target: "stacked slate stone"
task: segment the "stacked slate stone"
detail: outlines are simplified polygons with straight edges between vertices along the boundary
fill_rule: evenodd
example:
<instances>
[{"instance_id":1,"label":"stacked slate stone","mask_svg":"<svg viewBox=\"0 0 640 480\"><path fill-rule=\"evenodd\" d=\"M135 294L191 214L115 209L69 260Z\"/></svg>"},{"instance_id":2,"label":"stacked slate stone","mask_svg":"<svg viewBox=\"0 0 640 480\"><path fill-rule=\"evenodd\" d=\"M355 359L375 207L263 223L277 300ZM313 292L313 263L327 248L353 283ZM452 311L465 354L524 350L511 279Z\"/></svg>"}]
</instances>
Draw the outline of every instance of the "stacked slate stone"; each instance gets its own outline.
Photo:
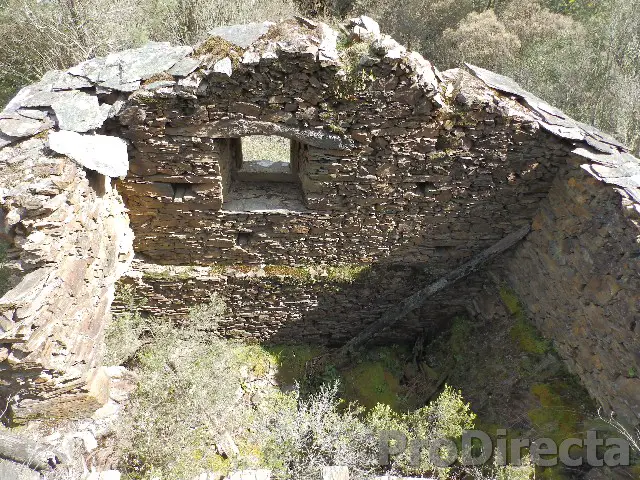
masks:
<instances>
[{"instance_id":1,"label":"stacked slate stone","mask_svg":"<svg viewBox=\"0 0 640 480\"><path fill-rule=\"evenodd\" d=\"M468 74L457 72L456 87L447 91L448 80L421 56L402 47L365 17L348 23L344 38L324 24L298 19L265 28L221 29L194 51L204 65L183 79L152 91L143 89L134 93L120 117L123 135L132 144L130 173L120 186L131 211L132 227L136 233L136 251L157 262L183 265L279 263L293 265L385 261L398 264L431 264L433 272L445 270L526 223L544 197L563 157L571 151L565 143L540 131L533 114L514 100L499 97ZM291 189L270 185L266 196L281 198L279 208L241 208L249 203L259 204L260 191L241 192L253 201L236 202L238 184L234 186L229 139L255 134L285 136L302 145L298 159L299 203ZM248 242L239 246L238 235L249 234Z\"/></svg>"}]
</instances>

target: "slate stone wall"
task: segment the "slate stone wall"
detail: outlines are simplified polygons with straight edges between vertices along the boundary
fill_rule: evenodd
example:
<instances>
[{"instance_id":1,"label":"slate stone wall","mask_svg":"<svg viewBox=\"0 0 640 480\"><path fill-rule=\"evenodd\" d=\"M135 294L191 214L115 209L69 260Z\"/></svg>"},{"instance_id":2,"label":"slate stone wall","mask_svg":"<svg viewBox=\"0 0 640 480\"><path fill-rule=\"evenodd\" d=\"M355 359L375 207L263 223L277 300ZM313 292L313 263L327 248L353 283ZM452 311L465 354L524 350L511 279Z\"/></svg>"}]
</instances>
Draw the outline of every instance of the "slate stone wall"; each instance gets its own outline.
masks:
<instances>
[{"instance_id":1,"label":"slate stone wall","mask_svg":"<svg viewBox=\"0 0 640 480\"><path fill-rule=\"evenodd\" d=\"M74 416L92 412L108 399L109 380L101 369L104 327L114 293L115 280L126 270L132 253L132 238L122 200L105 177L85 170L64 156L49 156L44 139L34 138L0 152L0 210L0 238L9 243L8 264L12 289L0 298L0 397L11 401L11 415L16 423L46 413L47 417Z\"/></svg>"},{"instance_id":2,"label":"slate stone wall","mask_svg":"<svg viewBox=\"0 0 640 480\"><path fill-rule=\"evenodd\" d=\"M640 204L622 190L604 182L580 167L585 160L575 156L555 181L547 199L543 201L534 221L532 231L523 244L502 262L497 275L513 288L525 306L531 318L545 336L551 339L571 370L578 375L592 396L608 411L612 410L633 423L640 423L640 225Z\"/></svg>"},{"instance_id":3,"label":"slate stone wall","mask_svg":"<svg viewBox=\"0 0 640 480\"><path fill-rule=\"evenodd\" d=\"M275 344L282 343L302 343L340 346L360 332L383 313L429 281L429 272L400 266L393 268L375 266L371 268L340 267L336 268L289 268L269 265L262 267L171 267L135 261L132 270L119 281L119 289L133 288L134 297L142 302L137 308L144 315L150 315L159 319L188 320L190 308L208 303L213 292L226 303L227 309L225 317L216 327L215 332L229 338L240 338ZM483 276L475 275L462 284L455 286L456 296L450 292L436 296L421 309L411 314L386 330L379 332L377 340L381 344L408 343L412 346L417 339L433 335L456 315L465 313L468 301L480 292ZM112 309L118 313L129 307L129 303L117 298Z\"/></svg>"},{"instance_id":4,"label":"slate stone wall","mask_svg":"<svg viewBox=\"0 0 640 480\"><path fill-rule=\"evenodd\" d=\"M205 94L195 99L172 98L136 103L136 97L122 115L122 135L132 141L130 173L120 185L131 216L136 252L155 262L178 265L251 264L368 263L382 261L395 264L419 264L437 272L445 271L529 221L570 149L559 139L539 130L535 120L516 102L490 94L480 82L464 72L453 72L456 89L449 94L446 106L437 107L425 89L418 87L411 72L429 65L412 66L406 58L373 57L369 71L374 79L352 98L341 98L335 92L343 81L333 68L325 67L301 52L284 61L262 60L254 65L240 65L230 77L224 75L211 78ZM227 207L227 198L235 199L242 185L225 186L233 161L229 156L228 141L219 136L239 137L246 131L256 133L283 132L304 146L300 159L298 184L261 183L256 193L239 192L259 203L261 195L280 199L283 207L273 211ZM238 233L246 235L246 241L239 245Z\"/></svg>"}]
</instances>

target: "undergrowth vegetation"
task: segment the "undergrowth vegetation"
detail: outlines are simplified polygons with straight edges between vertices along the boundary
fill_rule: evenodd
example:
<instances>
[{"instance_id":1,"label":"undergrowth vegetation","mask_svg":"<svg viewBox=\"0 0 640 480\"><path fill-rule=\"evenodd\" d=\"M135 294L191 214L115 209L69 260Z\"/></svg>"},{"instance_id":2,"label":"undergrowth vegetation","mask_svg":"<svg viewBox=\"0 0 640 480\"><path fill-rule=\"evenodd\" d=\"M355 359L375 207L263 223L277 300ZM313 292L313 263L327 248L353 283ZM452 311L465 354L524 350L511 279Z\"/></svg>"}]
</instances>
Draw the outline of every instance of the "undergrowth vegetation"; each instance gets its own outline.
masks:
<instances>
[{"instance_id":1,"label":"undergrowth vegetation","mask_svg":"<svg viewBox=\"0 0 640 480\"><path fill-rule=\"evenodd\" d=\"M474 427L475 415L458 391L446 385L429 403L410 410L393 403L395 392L389 390L389 374L399 375L401 351L389 346L344 372L328 371L312 379L306 377L306 364L321 352L319 348L303 346L279 346L265 347L217 338L204 324L211 327L225 314L224 302L215 295L208 304L192 310L190 318L180 324L142 316L130 289L120 292L128 302L128 311L115 317L107 336L109 359L124 362L138 374L139 383L119 421L116 435L121 469L128 480L157 479L172 480L191 478L205 472L225 473L245 468L266 468L272 470L274 479L318 479L323 465L348 465L351 479L363 479L381 473L404 475L434 474L444 479L455 472L462 473L462 466L438 467L429 456L428 449L423 449L418 466L413 464L408 453L393 457L389 466L382 468L378 462L380 432L392 429L403 433L410 439L428 440L445 437L459 440L463 430ZM475 472L475 478L517 479L531 477L531 466L490 469ZM353 400L359 390L352 385L359 378L372 387L365 392L371 402L368 406ZM379 369L379 381L368 382L370 373Z\"/></svg>"}]
</instances>

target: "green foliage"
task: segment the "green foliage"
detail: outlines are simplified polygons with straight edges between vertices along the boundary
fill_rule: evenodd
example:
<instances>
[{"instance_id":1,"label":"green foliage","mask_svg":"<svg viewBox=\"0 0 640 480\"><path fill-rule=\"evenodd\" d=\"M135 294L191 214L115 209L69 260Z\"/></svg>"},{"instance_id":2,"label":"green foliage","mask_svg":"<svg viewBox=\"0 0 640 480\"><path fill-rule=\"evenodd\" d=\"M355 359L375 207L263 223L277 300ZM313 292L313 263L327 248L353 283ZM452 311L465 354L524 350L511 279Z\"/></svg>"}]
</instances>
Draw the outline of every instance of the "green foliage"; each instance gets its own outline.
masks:
<instances>
[{"instance_id":1,"label":"green foliage","mask_svg":"<svg viewBox=\"0 0 640 480\"><path fill-rule=\"evenodd\" d=\"M131 286L119 289L119 296L128 307L111 325L108 336L109 349L113 359L126 358L138 375L139 383L117 427L117 442L121 457L121 470L131 479L148 479L158 476L168 480L191 478L205 471L227 472L243 468L270 468L276 480L319 477L323 465L347 465L355 480L380 473L377 457L379 431L391 427L426 440L444 436L459 438L463 429L471 427L475 417L458 392L446 386L436 401L414 412L400 413L377 401L393 403L398 379L389 380L389 374L397 375L402 369L397 352L392 348L381 349L378 355L340 373L333 369L318 379L317 389L296 387L295 379L305 377L307 363L322 351L315 347L282 345L266 348L256 345L246 345L201 334L202 324L215 324L225 313L224 303L214 295L207 304L192 310L189 321L179 325L157 319L145 319L139 314L140 305ZM426 458L420 468L411 468L401 456L391 469L399 474L431 473L433 467ZM362 397L371 394L371 411L367 414L364 407L341 399L341 391L359 390ZM355 384L339 388L337 377ZM124 351L113 348L117 343L133 345ZM284 390L277 389L274 378Z\"/></svg>"},{"instance_id":2,"label":"green foliage","mask_svg":"<svg viewBox=\"0 0 640 480\"><path fill-rule=\"evenodd\" d=\"M301 397L298 393L282 394L272 397L271 402L258 406L260 420L255 425L255 436L264 443L265 465L273 469L273 476L277 479L320 478L322 465L344 465L349 467L351 476L358 479L377 470L377 439L366 423L361 420L362 408L342 402L338 395L339 390L337 384L322 386L318 392L306 398Z\"/></svg>"},{"instance_id":3,"label":"green foliage","mask_svg":"<svg viewBox=\"0 0 640 480\"><path fill-rule=\"evenodd\" d=\"M121 365L126 363L142 345L141 337L143 333L148 326L148 322L141 314L140 309L145 302L135 297L135 288L131 285L120 285L116 292L116 299L126 306L124 312L118 314L114 314L111 322L107 327L105 334L105 355L104 362L108 365Z\"/></svg>"},{"instance_id":4,"label":"green foliage","mask_svg":"<svg viewBox=\"0 0 640 480\"><path fill-rule=\"evenodd\" d=\"M236 390L241 383L240 362L232 345L222 341L209 341L205 344L190 340L184 340L181 334L167 324L160 324L151 332L152 344L144 348L138 356L139 385L132 397L130 405L122 421L119 433L124 453L126 472L145 478L155 471L163 474L162 478L171 479L190 478L214 466L218 468L230 468L232 463L223 459L214 446L226 431L233 431L246 420L242 406L236 406Z\"/></svg>"},{"instance_id":5,"label":"green foliage","mask_svg":"<svg viewBox=\"0 0 640 480\"><path fill-rule=\"evenodd\" d=\"M275 345L264 348L271 355L273 360L277 367L277 379L280 385L287 387L291 386L300 381L306 376L307 364L312 360L320 355L323 350L321 348L307 345Z\"/></svg>"},{"instance_id":6,"label":"green foliage","mask_svg":"<svg viewBox=\"0 0 640 480\"><path fill-rule=\"evenodd\" d=\"M342 39L338 44L340 54L343 67L343 72L344 76L343 80L337 83L335 93L339 97L348 100L356 100L358 95L366 90L376 78L371 71L367 71L361 62L362 58L369 54L371 45L369 42L350 42ZM333 124L329 126L337 133L341 133L341 126Z\"/></svg>"},{"instance_id":7,"label":"green foliage","mask_svg":"<svg viewBox=\"0 0 640 480\"><path fill-rule=\"evenodd\" d=\"M199 332L203 322L214 323L224 314L224 307L215 295L208 304L193 311L189 322L180 327L161 321L136 321L140 318L136 312L121 317L112 338L137 344L134 363L139 377L138 387L130 399L130 404L120 421L117 433L123 459L121 467L131 478L151 478L156 474L167 480L190 478L204 471L215 469L224 473L237 466L228 456L216 448L227 432L233 432L247 422L248 411L237 400L237 389L245 384L247 370L243 373L243 366L264 375L263 361L268 363L268 357L251 346L244 346L211 337L203 337ZM131 331L123 333L129 326Z\"/></svg>"},{"instance_id":8,"label":"green foliage","mask_svg":"<svg viewBox=\"0 0 640 480\"><path fill-rule=\"evenodd\" d=\"M187 331L195 332L196 335L200 336L204 333L215 333L218 327L219 320L225 316L227 309L225 302L217 293L213 293L209 297L208 301L191 308L189 313L189 317L187 321L188 327Z\"/></svg>"},{"instance_id":9,"label":"green foliage","mask_svg":"<svg viewBox=\"0 0 640 480\"><path fill-rule=\"evenodd\" d=\"M375 431L390 430L400 431L409 439L418 439L427 440L446 437L459 440L464 430L473 429L476 416L471 410L470 405L464 401L460 392L453 389L447 385L435 401L424 407L415 411L407 413L395 413L388 405L378 404L369 414L367 419ZM430 472L437 472L441 478L447 478L452 468L436 467L429 457L428 449L422 449L419 466L415 467L411 464L410 451L406 451L392 459L391 471L395 474L411 475L418 475Z\"/></svg>"}]
</instances>

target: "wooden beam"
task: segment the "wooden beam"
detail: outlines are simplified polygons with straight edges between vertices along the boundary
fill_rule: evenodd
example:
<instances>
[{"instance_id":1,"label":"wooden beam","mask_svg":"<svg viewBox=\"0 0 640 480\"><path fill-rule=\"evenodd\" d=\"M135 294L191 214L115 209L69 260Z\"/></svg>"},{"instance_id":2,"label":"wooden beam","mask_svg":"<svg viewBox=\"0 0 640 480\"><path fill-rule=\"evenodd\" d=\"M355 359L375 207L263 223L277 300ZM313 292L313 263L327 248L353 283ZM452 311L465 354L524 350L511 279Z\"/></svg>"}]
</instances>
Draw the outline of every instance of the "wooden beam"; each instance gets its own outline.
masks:
<instances>
[{"instance_id":1,"label":"wooden beam","mask_svg":"<svg viewBox=\"0 0 640 480\"><path fill-rule=\"evenodd\" d=\"M331 363L338 368L345 366L355 357L359 349L385 330L392 326L398 321L414 310L420 307L430 298L475 271L479 267L497 255L512 247L524 238L530 231L530 225L527 225L508 235L461 266L453 270L443 277L424 288L419 290L398 304L388 309L379 319L368 326L360 333L349 341L330 357Z\"/></svg>"}]
</instances>

